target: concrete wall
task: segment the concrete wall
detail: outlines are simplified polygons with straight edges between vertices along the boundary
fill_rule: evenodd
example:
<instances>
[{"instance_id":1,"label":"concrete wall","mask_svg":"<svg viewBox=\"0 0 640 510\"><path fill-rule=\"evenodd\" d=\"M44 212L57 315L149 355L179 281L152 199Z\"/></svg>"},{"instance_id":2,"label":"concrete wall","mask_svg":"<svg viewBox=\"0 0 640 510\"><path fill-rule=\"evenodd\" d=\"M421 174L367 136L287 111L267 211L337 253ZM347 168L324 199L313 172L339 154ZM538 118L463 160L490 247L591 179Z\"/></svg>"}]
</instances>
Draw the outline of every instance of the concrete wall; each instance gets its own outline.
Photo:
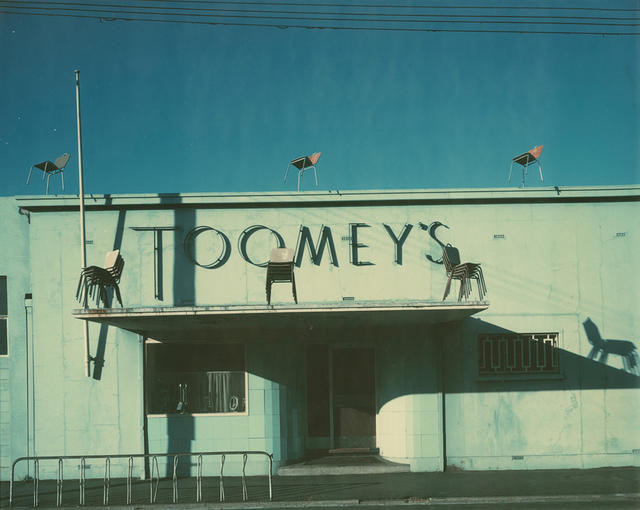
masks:
<instances>
[{"instance_id":1,"label":"concrete wall","mask_svg":"<svg viewBox=\"0 0 640 510\"><path fill-rule=\"evenodd\" d=\"M28 350L26 325L30 316L27 315L25 293L30 292L30 281L28 252L29 248L28 225L28 217L19 215L17 202L12 198L0 198L0 216L2 223L0 230L0 244L3 253L0 259L0 276L7 276L8 298L8 356L0 356L0 479L4 480L8 479L12 460L33 450L33 417L29 414L32 410L27 405L30 390L31 362Z\"/></svg>"},{"instance_id":2,"label":"concrete wall","mask_svg":"<svg viewBox=\"0 0 640 510\"><path fill-rule=\"evenodd\" d=\"M424 256L440 257L441 247L418 224L439 221L448 226L436 229L439 240L459 247L464 261L481 261L488 287L489 310L461 324L382 332L371 339L376 347L377 444L383 456L410 464L413 470L439 470L446 464L472 469L623 465L638 464L640 445L632 431L639 418L638 375L624 370L620 356L610 355L606 361L588 358L591 348L581 323L589 316L605 337L638 343L638 273L633 270L640 237L637 202L589 200L557 203L506 202L478 191L484 202L387 202L338 205L339 201L288 207L277 204L254 205L260 197L241 206L218 208L214 198L204 207L175 204L175 197L160 197L157 205L139 208L144 199L114 204L99 198L102 209L87 211L88 264L102 264L105 252L118 247L126 261L121 286L125 307L265 303L264 269L249 264L240 256L238 242L244 229L254 224L275 228L290 247L296 247L301 225L308 227L316 247L322 227L329 226L337 255L332 262L328 244L319 265L312 264L306 249L301 267L296 269L299 302L342 302L345 297L361 300L441 300L445 282L445 269ZM17 213L17 201L5 198L0 203L8 227L0 235L11 256L0 261L0 273L10 276L10 357L0 359L0 376L5 378L0 394L2 409L10 406L11 418L2 422L2 436L11 438L11 458L26 454L26 350L24 292L33 291L33 384L28 402L35 408L29 453L40 455L143 452L143 341L136 335L110 326L90 325L91 351L99 360L88 379L84 374L82 326L70 313L79 306L75 298L80 259L78 211L49 211L32 206L31 223ZM305 354L299 331L279 342L248 342L249 410L247 417L149 417L149 450L164 451L177 438L193 450L245 447L273 451L277 462L285 463L302 456L306 433ZM560 333L562 377L550 380L488 381L477 376L477 334L494 331L534 332L553 331ZM185 233L205 224L226 234L232 253L217 270L195 266L185 254ZM176 227L162 234L162 299L154 298L153 233L131 228ZM213 230L198 234L193 254L202 265L214 262L223 245ZM263 229L251 237L247 253L255 260L265 260L274 238ZM395 244L385 225L398 237L408 224L413 226L402 249L402 264L396 262ZM350 223L370 225L358 228L358 259L371 265L353 265ZM275 285L272 302L291 303L290 285ZM88 475L101 476L101 466L94 466ZM2 478L7 478L6 459L2 459ZM355 340L335 335L330 341ZM456 299L456 283L449 299Z\"/></svg>"}]
</instances>

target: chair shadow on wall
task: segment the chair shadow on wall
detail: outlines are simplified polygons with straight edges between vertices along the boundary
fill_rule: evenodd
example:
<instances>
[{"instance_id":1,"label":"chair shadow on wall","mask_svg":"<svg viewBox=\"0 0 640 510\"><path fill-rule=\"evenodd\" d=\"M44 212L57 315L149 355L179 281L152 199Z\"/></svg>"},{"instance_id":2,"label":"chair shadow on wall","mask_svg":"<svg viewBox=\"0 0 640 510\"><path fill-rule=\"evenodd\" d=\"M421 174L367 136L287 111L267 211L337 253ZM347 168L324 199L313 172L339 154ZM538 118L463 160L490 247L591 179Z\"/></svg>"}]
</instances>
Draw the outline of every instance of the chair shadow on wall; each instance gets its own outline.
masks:
<instances>
[{"instance_id":1,"label":"chair shadow on wall","mask_svg":"<svg viewBox=\"0 0 640 510\"><path fill-rule=\"evenodd\" d=\"M584 329L592 348L587 358L593 360L599 355L599 362L606 364L609 354L620 356L622 360L625 371L636 375L640 375L639 357L635 344L627 340L603 339L596 324L588 317L583 323Z\"/></svg>"}]
</instances>

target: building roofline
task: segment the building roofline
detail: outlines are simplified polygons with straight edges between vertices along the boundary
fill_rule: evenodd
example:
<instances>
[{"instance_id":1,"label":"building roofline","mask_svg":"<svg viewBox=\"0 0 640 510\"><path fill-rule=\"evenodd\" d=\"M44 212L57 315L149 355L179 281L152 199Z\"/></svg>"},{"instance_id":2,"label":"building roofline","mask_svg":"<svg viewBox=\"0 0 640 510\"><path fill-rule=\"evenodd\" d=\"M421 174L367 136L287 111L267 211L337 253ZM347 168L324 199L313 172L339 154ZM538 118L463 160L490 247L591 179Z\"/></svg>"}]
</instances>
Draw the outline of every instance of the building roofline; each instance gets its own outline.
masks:
<instances>
[{"instance_id":1,"label":"building roofline","mask_svg":"<svg viewBox=\"0 0 640 510\"><path fill-rule=\"evenodd\" d=\"M640 185L619 185L615 186L562 186L519 188L473 188L406 190L341 190L290 192L181 193L133 194L85 194L85 206L89 209L148 209L190 207L215 208L316 207L374 205L410 205L484 203L599 202L640 201ZM78 209L78 195L14 196L19 207L32 211Z\"/></svg>"}]
</instances>

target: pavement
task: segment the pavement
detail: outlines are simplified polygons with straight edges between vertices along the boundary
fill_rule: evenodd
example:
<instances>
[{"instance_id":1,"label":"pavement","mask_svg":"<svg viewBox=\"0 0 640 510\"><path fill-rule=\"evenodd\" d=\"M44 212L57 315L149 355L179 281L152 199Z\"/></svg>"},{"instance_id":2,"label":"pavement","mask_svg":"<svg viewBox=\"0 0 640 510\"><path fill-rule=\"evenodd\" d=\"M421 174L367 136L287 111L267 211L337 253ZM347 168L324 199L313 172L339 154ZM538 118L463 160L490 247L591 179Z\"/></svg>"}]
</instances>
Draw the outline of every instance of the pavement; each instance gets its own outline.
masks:
<instances>
[{"instance_id":1,"label":"pavement","mask_svg":"<svg viewBox=\"0 0 640 510\"><path fill-rule=\"evenodd\" d=\"M267 508L402 508L422 506L471 509L492 508L640 508L640 468L632 467L590 469L510 471L449 471L441 473L419 473L403 472L330 475L273 476L273 499L269 502L267 477L247 477L248 500L243 502L241 478L224 477L225 504L219 502L219 478L204 478L202 484L202 503L196 503L195 478L179 479L178 504L184 508L213 508L236 509ZM134 480L132 486L132 504L137 510L148 506L155 508L173 506L172 480L162 479L158 489L156 503L149 505L150 485L148 481ZM21 481L14 484L14 508L33 507L33 481ZM103 481L98 479L86 481L86 507L103 508ZM126 505L126 479L111 480L109 508L133 508ZM39 481L39 507L56 507L56 480ZM62 506L78 506L79 497L78 480L69 480L64 482ZM8 508L9 484L3 481L0 485L0 505Z\"/></svg>"}]
</instances>

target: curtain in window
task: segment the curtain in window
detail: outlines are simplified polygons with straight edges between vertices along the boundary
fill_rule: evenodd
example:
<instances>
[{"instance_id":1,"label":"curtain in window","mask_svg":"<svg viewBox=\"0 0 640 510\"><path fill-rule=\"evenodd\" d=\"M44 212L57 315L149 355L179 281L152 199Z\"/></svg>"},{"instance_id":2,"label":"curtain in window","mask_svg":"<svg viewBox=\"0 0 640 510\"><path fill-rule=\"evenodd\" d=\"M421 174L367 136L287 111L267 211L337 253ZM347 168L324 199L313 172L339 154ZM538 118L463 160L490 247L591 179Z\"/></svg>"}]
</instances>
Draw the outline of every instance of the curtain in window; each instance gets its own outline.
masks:
<instances>
[{"instance_id":1,"label":"curtain in window","mask_svg":"<svg viewBox=\"0 0 640 510\"><path fill-rule=\"evenodd\" d=\"M207 372L208 382L208 389L210 405L213 412L227 412L236 411L237 409L230 409L231 391L231 372Z\"/></svg>"}]
</instances>

